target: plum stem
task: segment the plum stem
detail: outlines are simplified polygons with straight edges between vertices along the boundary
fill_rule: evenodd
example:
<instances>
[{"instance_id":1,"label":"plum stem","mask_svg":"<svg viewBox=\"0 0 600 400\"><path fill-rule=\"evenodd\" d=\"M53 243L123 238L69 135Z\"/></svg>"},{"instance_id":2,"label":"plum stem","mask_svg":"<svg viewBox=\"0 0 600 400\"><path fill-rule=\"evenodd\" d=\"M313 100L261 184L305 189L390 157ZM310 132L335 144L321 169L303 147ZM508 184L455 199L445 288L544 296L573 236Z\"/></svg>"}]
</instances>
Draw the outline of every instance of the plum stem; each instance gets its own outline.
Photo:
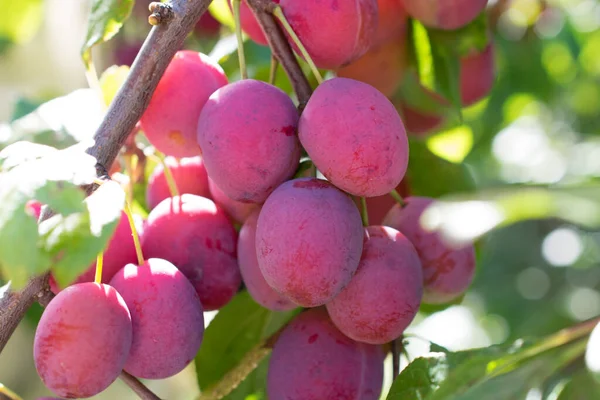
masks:
<instances>
[{"instance_id":1,"label":"plum stem","mask_svg":"<svg viewBox=\"0 0 600 400\"><path fill-rule=\"evenodd\" d=\"M277 59L273 54L271 57L270 69L269 82L271 85L275 85L277 71L279 64L279 63Z\"/></svg>"},{"instance_id":2,"label":"plum stem","mask_svg":"<svg viewBox=\"0 0 600 400\"><path fill-rule=\"evenodd\" d=\"M163 169L169 190L172 197L177 197L181 195L179 191L175 180L173 176L170 168L167 164L164 155L160 154L161 155L155 155L156 159L160 162L163 167Z\"/></svg>"},{"instance_id":3,"label":"plum stem","mask_svg":"<svg viewBox=\"0 0 600 400\"><path fill-rule=\"evenodd\" d=\"M365 197L361 197L360 199L361 203L361 217L364 228L369 226L369 222L368 211L367 202Z\"/></svg>"},{"instance_id":4,"label":"plum stem","mask_svg":"<svg viewBox=\"0 0 600 400\"><path fill-rule=\"evenodd\" d=\"M131 210L129 203L126 202L124 209L128 219L132 233L135 248L138 261L138 263L140 266L144 264L144 259L139 238Z\"/></svg>"},{"instance_id":5,"label":"plum stem","mask_svg":"<svg viewBox=\"0 0 600 400\"><path fill-rule=\"evenodd\" d=\"M276 6L274 9L273 14L279 21L283 26L286 31L296 46L311 69L318 83L320 84L324 81L318 69L314 63L308 52L295 32L289 23L282 10L281 6Z\"/></svg>"},{"instance_id":6,"label":"plum stem","mask_svg":"<svg viewBox=\"0 0 600 400\"><path fill-rule=\"evenodd\" d=\"M396 376L398 376L400 369L400 356L401 352L399 348L399 346L398 339L391 341L392 365L392 377L395 379ZM401 343L400 346L402 346Z\"/></svg>"},{"instance_id":7,"label":"plum stem","mask_svg":"<svg viewBox=\"0 0 600 400\"><path fill-rule=\"evenodd\" d=\"M393 189L389 194L403 209L407 204L400 194L398 192L396 189Z\"/></svg>"},{"instance_id":8,"label":"plum stem","mask_svg":"<svg viewBox=\"0 0 600 400\"><path fill-rule=\"evenodd\" d=\"M7 387L1 383L0 384L0 398L5 398L9 400L23 400L21 397Z\"/></svg>"},{"instance_id":9,"label":"plum stem","mask_svg":"<svg viewBox=\"0 0 600 400\"><path fill-rule=\"evenodd\" d=\"M240 67L241 79L247 79L247 71L245 59L245 55L243 45L243 41L241 25L240 12L240 6L241 0L232 0L232 5L235 24L235 33L237 41L238 49L238 56Z\"/></svg>"},{"instance_id":10,"label":"plum stem","mask_svg":"<svg viewBox=\"0 0 600 400\"><path fill-rule=\"evenodd\" d=\"M94 281L99 284L102 283L102 279L103 259L103 252L100 252L97 256L96 266L95 273L95 277Z\"/></svg>"}]
</instances>

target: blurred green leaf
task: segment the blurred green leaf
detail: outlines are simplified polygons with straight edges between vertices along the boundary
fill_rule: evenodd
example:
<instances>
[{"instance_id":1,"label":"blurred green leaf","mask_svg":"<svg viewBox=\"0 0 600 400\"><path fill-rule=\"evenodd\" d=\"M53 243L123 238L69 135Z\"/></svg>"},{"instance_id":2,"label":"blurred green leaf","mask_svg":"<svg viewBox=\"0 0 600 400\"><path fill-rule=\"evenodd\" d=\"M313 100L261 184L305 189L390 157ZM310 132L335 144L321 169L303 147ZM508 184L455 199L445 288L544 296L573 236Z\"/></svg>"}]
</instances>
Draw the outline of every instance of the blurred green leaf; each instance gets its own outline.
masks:
<instances>
[{"instance_id":1,"label":"blurred green leaf","mask_svg":"<svg viewBox=\"0 0 600 400\"><path fill-rule=\"evenodd\" d=\"M83 46L81 50L82 58L87 66L91 61L91 48L95 45L110 40L120 29L124 22L129 16L132 10L134 4L134 0L93 0L88 22L87 35Z\"/></svg>"},{"instance_id":2,"label":"blurred green leaf","mask_svg":"<svg viewBox=\"0 0 600 400\"><path fill-rule=\"evenodd\" d=\"M0 10L2 10L3 18L0 19L0 37L10 42L21 44L30 40L37 32L42 21L44 4L43 0L0 0Z\"/></svg>"},{"instance_id":3,"label":"blurred green leaf","mask_svg":"<svg viewBox=\"0 0 600 400\"><path fill-rule=\"evenodd\" d=\"M202 346L195 359L198 383L202 392L208 391L236 367L246 367L239 365L246 355L257 348L262 341L284 325L297 311L278 313L265 309L254 302L247 291L241 291L232 301L222 308L211 322L205 332ZM261 354L257 352L256 357L260 358ZM255 364L250 371L256 366Z\"/></svg>"},{"instance_id":4,"label":"blurred green leaf","mask_svg":"<svg viewBox=\"0 0 600 400\"><path fill-rule=\"evenodd\" d=\"M600 384L588 370L582 369L573 376L563 388L558 397L557 400L584 400L600 398Z\"/></svg>"},{"instance_id":5,"label":"blurred green leaf","mask_svg":"<svg viewBox=\"0 0 600 400\"><path fill-rule=\"evenodd\" d=\"M230 8L227 4L229 0L213 0L209 6L208 11L217 21L233 30L235 29L235 23L232 12Z\"/></svg>"},{"instance_id":6,"label":"blurred green leaf","mask_svg":"<svg viewBox=\"0 0 600 400\"><path fill-rule=\"evenodd\" d=\"M105 70L102 74L99 80L103 96L104 103L107 107L111 103L113 99L127 78L129 73L129 66L119 66L113 65Z\"/></svg>"}]
</instances>

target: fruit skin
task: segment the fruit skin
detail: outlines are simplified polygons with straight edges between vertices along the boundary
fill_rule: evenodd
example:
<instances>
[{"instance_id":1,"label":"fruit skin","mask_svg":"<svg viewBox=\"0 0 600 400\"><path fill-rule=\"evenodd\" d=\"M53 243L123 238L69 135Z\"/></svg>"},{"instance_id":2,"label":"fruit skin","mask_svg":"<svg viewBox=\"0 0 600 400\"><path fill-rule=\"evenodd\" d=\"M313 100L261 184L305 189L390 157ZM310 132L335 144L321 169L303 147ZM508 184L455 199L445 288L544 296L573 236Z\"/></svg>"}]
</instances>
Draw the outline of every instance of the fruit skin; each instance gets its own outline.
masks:
<instances>
[{"instance_id":1,"label":"fruit skin","mask_svg":"<svg viewBox=\"0 0 600 400\"><path fill-rule=\"evenodd\" d=\"M377 0L281 0L280 5L286 18L318 68L329 69L335 69L347 65L367 52L374 40L378 24L378 9ZM300 54L296 46L292 44L296 53Z\"/></svg>"},{"instance_id":2,"label":"fruit skin","mask_svg":"<svg viewBox=\"0 0 600 400\"><path fill-rule=\"evenodd\" d=\"M383 344L399 338L417 314L423 293L423 279L421 263L415 249L408 239L395 229L382 226L369 226L367 230L367 239L364 244L362 258L356 273L350 282L326 307L333 322L342 333L357 341L373 344Z\"/></svg>"},{"instance_id":3,"label":"fruit skin","mask_svg":"<svg viewBox=\"0 0 600 400\"><path fill-rule=\"evenodd\" d=\"M297 316L282 332L273 349L269 365L267 380L267 394L269 399L303 400L320 400L325 399L348 400L377 400L382 390L384 353L381 347L357 342L343 335L333 324L324 309L318 308L305 311Z\"/></svg>"},{"instance_id":4,"label":"fruit skin","mask_svg":"<svg viewBox=\"0 0 600 400\"><path fill-rule=\"evenodd\" d=\"M300 157L300 146L297 135L298 113L294 104L287 94L277 87L261 81L246 79L225 86L216 91L207 102L198 121L198 142L203 149L204 162L209 175L216 185L230 198L237 201L257 203L263 203L273 189L292 176L297 168Z\"/></svg>"},{"instance_id":5,"label":"fruit skin","mask_svg":"<svg viewBox=\"0 0 600 400\"><path fill-rule=\"evenodd\" d=\"M110 281L115 274L128 263L135 263L137 258L131 230L128 219L125 213L121 211L121 216L116 229L107 246L103 254L103 259L102 282L106 283ZM96 261L94 261L89 268L76 279L73 283L93 282L95 277ZM57 283L51 275L49 281L52 292L56 294L61 290Z\"/></svg>"},{"instance_id":6,"label":"fruit skin","mask_svg":"<svg viewBox=\"0 0 600 400\"><path fill-rule=\"evenodd\" d=\"M194 288L181 272L171 263L163 259L150 258L142 265L128 264L115 275L110 283L122 296L130 310L133 329L132 344L124 369L130 374L140 378L151 379L163 379L174 375L183 370L194 358L200 347L203 338L204 328L203 308Z\"/></svg>"},{"instance_id":7,"label":"fruit skin","mask_svg":"<svg viewBox=\"0 0 600 400\"><path fill-rule=\"evenodd\" d=\"M492 89L495 81L496 74L494 52L494 45L492 41L481 52L474 50L460 59L461 67L460 79L461 97L463 106L468 106L477 102L487 96Z\"/></svg>"},{"instance_id":8,"label":"fruit skin","mask_svg":"<svg viewBox=\"0 0 600 400\"><path fill-rule=\"evenodd\" d=\"M210 200L199 196L184 194L178 197L165 199L154 208L148 216L144 234L141 241L144 256L148 258L162 258L174 264L190 281L197 291L205 311L220 309L233 298L241 283L241 277L237 263L236 252L237 234L225 213Z\"/></svg>"},{"instance_id":9,"label":"fruit skin","mask_svg":"<svg viewBox=\"0 0 600 400\"><path fill-rule=\"evenodd\" d=\"M242 275L244 284L251 296L257 303L266 308L275 311L281 311L290 310L297 307L295 304L275 291L266 281L259 267L256 252L256 227L260 210L258 208L247 218L239 233L237 249L240 271Z\"/></svg>"},{"instance_id":10,"label":"fruit skin","mask_svg":"<svg viewBox=\"0 0 600 400\"><path fill-rule=\"evenodd\" d=\"M407 56L406 35L402 32L389 40L371 48L366 54L350 64L338 70L336 74L339 77L348 78L360 81L369 84L382 93L387 97L392 97L400 87L407 65Z\"/></svg>"},{"instance_id":11,"label":"fruit skin","mask_svg":"<svg viewBox=\"0 0 600 400\"><path fill-rule=\"evenodd\" d=\"M243 223L253 211L259 208L259 205L252 203L244 203L232 199L228 196L209 178L208 180L208 184L211 196L214 202L225 211L232 221L240 223Z\"/></svg>"},{"instance_id":12,"label":"fruit skin","mask_svg":"<svg viewBox=\"0 0 600 400\"><path fill-rule=\"evenodd\" d=\"M191 157L201 154L201 150L196 141L196 132L198 117L204 105L212 93L219 88L227 84L227 79L221 67L214 61L204 54L187 50L177 52L160 80L147 108L140 120L142 129L151 144L164 154L179 158L184 157Z\"/></svg>"},{"instance_id":13,"label":"fruit skin","mask_svg":"<svg viewBox=\"0 0 600 400\"><path fill-rule=\"evenodd\" d=\"M270 286L293 302L304 307L314 307L327 303L347 285L357 268L359 263L364 235L359 211L348 196L326 181L314 178L301 178L286 182L277 188L266 201L259 215L256 232L256 249L260 269L265 279Z\"/></svg>"},{"instance_id":14,"label":"fruit skin","mask_svg":"<svg viewBox=\"0 0 600 400\"><path fill-rule=\"evenodd\" d=\"M368 84L347 78L333 78L319 85L308 102L299 122L299 137L302 144L318 169L337 187L356 196L369 197L379 196L388 193L400 183L407 170L409 149L407 136L401 119L393 105L384 95Z\"/></svg>"},{"instance_id":15,"label":"fruit skin","mask_svg":"<svg viewBox=\"0 0 600 400\"><path fill-rule=\"evenodd\" d=\"M172 157L166 157L165 162L169 168L180 194L188 193L205 197L210 198L210 193L208 185L208 176L201 156L182 158L178 160ZM148 207L152 209L164 199L171 197L171 195L162 164L158 164L149 177L146 192L146 199Z\"/></svg>"},{"instance_id":16,"label":"fruit skin","mask_svg":"<svg viewBox=\"0 0 600 400\"><path fill-rule=\"evenodd\" d=\"M401 0L378 0L378 25L376 34L372 46L377 46L383 43L403 35L406 35L407 21L408 17Z\"/></svg>"},{"instance_id":17,"label":"fruit skin","mask_svg":"<svg viewBox=\"0 0 600 400\"><path fill-rule=\"evenodd\" d=\"M419 255L423 268L424 288L423 303L430 304L441 304L449 302L461 296L469 287L473 279L475 271L475 253L473 245L468 245L457 249L448 247L438 233L425 231L421 226L419 221L423 212L435 199L415 196L404 199L407 204L403 209L397 204L390 210L384 219L383 224L398 230L404 234L413 244Z\"/></svg>"},{"instance_id":18,"label":"fruit skin","mask_svg":"<svg viewBox=\"0 0 600 400\"><path fill-rule=\"evenodd\" d=\"M34 359L37 371L45 385L57 395L66 398L87 398L102 392L116 380L124 366L132 344L132 328L131 315L121 295L111 286L89 282L70 286L58 294L47 306L37 327L33 346Z\"/></svg>"},{"instance_id":19,"label":"fruit skin","mask_svg":"<svg viewBox=\"0 0 600 400\"><path fill-rule=\"evenodd\" d=\"M488 2L487 0L403 0L405 11L412 17L418 20L426 26L439 29L448 30L454 30L462 27L473 21L485 8Z\"/></svg>"}]
</instances>

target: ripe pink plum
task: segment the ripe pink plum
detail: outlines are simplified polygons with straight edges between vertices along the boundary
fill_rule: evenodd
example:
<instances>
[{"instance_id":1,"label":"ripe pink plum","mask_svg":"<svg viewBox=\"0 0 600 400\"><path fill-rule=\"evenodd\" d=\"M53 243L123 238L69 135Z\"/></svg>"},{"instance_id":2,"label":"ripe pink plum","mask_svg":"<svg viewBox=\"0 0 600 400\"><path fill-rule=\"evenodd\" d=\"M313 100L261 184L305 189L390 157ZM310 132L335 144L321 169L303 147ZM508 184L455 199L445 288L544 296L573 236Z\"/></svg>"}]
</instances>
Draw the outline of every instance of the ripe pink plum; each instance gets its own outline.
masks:
<instances>
[{"instance_id":1,"label":"ripe pink plum","mask_svg":"<svg viewBox=\"0 0 600 400\"><path fill-rule=\"evenodd\" d=\"M259 215L256 231L256 247L259 266L267 283L277 291L295 303L304 307L314 307L327 303L347 285L358 267L364 236L360 214L350 197L326 181L314 178L298 178L284 183L275 190L265 203Z\"/></svg>"},{"instance_id":2,"label":"ripe pink plum","mask_svg":"<svg viewBox=\"0 0 600 400\"><path fill-rule=\"evenodd\" d=\"M377 30L373 44L374 47L394 39L400 36L405 36L406 34L408 16L405 10L401 0L378 0L378 25Z\"/></svg>"},{"instance_id":3,"label":"ripe pink plum","mask_svg":"<svg viewBox=\"0 0 600 400\"><path fill-rule=\"evenodd\" d=\"M389 211L384 220L384 225L391 227L400 231L412 242L419 255L423 267L424 289L423 303L432 304L441 304L449 302L460 296L467 290L473 279L475 271L475 256L474 247L470 245L459 248L452 248L447 245L438 233L425 231L420 222L420 218L423 212L435 199L415 196L404 199L407 204L404 208L396 205Z\"/></svg>"},{"instance_id":4,"label":"ripe pink plum","mask_svg":"<svg viewBox=\"0 0 600 400\"><path fill-rule=\"evenodd\" d=\"M423 293L423 279L421 263L414 247L407 238L395 229L382 226L369 226L367 230L367 239L364 244L362 257L357 272L350 282L326 307L333 322L345 335L357 341L373 344L383 344L399 338L417 314Z\"/></svg>"},{"instance_id":5,"label":"ripe pink plum","mask_svg":"<svg viewBox=\"0 0 600 400\"><path fill-rule=\"evenodd\" d=\"M315 165L329 181L339 188L356 196L373 197L388 193L400 183L407 170L409 149L407 137L403 123L394 106L383 94L368 84L347 78L333 78L319 85L308 102L299 122L299 139Z\"/></svg>"},{"instance_id":6,"label":"ripe pink plum","mask_svg":"<svg viewBox=\"0 0 600 400\"><path fill-rule=\"evenodd\" d=\"M198 118L203 107L211 94L220 87L226 85L228 81L221 67L214 61L204 54L187 50L177 52L167 68L156 89L146 110L140 120L142 129L150 143L164 154L179 158L184 157L191 157L201 154L201 150L196 141L196 133Z\"/></svg>"},{"instance_id":7,"label":"ripe pink plum","mask_svg":"<svg viewBox=\"0 0 600 400\"><path fill-rule=\"evenodd\" d=\"M210 96L199 118L197 139L203 150L203 156L206 168L210 177L226 195L236 201L262 203L273 189L292 176L297 168L300 157L300 146L297 135L298 112L289 96L279 88L261 81L247 79L224 86Z\"/></svg>"},{"instance_id":8,"label":"ripe pink plum","mask_svg":"<svg viewBox=\"0 0 600 400\"><path fill-rule=\"evenodd\" d=\"M141 239L144 256L148 258L161 258L173 263L190 281L197 291L205 311L220 309L231 300L242 283L236 257L236 246L237 234L225 213L210 200L200 196L184 194L178 197L165 199L154 208L149 214L144 234Z\"/></svg>"},{"instance_id":9,"label":"ripe pink plum","mask_svg":"<svg viewBox=\"0 0 600 400\"><path fill-rule=\"evenodd\" d=\"M103 254L103 259L102 282L106 283L110 281L115 274L128 263L135 263L137 259L136 252L131 229L128 219L125 213L121 211L121 216L116 229L107 246ZM88 269L76 279L74 283L93 282L95 277L96 263L95 260ZM50 276L50 289L56 294L61 290L54 278Z\"/></svg>"},{"instance_id":10,"label":"ripe pink plum","mask_svg":"<svg viewBox=\"0 0 600 400\"><path fill-rule=\"evenodd\" d=\"M445 122L445 118L441 116L432 114L432 113L415 109L405 104L401 103L398 107L402 115L403 119L408 135L412 137L426 137L440 128Z\"/></svg>"},{"instance_id":11,"label":"ripe pink plum","mask_svg":"<svg viewBox=\"0 0 600 400\"><path fill-rule=\"evenodd\" d=\"M418 20L426 26L439 29L448 30L454 30L462 27L473 21L486 7L488 0L403 0L405 11L412 17Z\"/></svg>"},{"instance_id":12,"label":"ripe pink plum","mask_svg":"<svg viewBox=\"0 0 600 400\"><path fill-rule=\"evenodd\" d=\"M89 282L71 285L58 294L46 307L36 330L33 349L36 368L44 384L56 395L66 398L87 398L102 392L116 380L126 362L132 343L132 322L130 313L121 295L111 286Z\"/></svg>"},{"instance_id":13,"label":"ripe pink plum","mask_svg":"<svg viewBox=\"0 0 600 400\"><path fill-rule=\"evenodd\" d=\"M209 198L210 194L208 184L208 176L201 156L192 157L182 158L178 160L172 157L166 157L165 161L171 172L180 194L193 194ZM171 197L171 195L165 175L163 166L159 163L149 177L146 193L146 198L149 209L152 209L164 199Z\"/></svg>"},{"instance_id":14,"label":"ripe pink plum","mask_svg":"<svg viewBox=\"0 0 600 400\"><path fill-rule=\"evenodd\" d=\"M241 27L244 33L245 33L255 42L261 45L266 46L268 45L268 42L261 27L247 3L246 0L242 0L240 4L240 17ZM227 2L231 10L233 10L231 3L229 0ZM275 3L279 3L279 0L271 0Z\"/></svg>"},{"instance_id":15,"label":"ripe pink plum","mask_svg":"<svg viewBox=\"0 0 600 400\"><path fill-rule=\"evenodd\" d=\"M366 53L374 41L378 24L378 7L377 0L279 0L286 18L304 46L317 67L325 69L336 69L350 63ZM300 54L296 46L292 45L298 54Z\"/></svg>"},{"instance_id":16,"label":"ripe pink plum","mask_svg":"<svg viewBox=\"0 0 600 400\"><path fill-rule=\"evenodd\" d=\"M404 76L407 64L407 39L405 34L402 33L389 40L371 48L367 53L347 66L340 69L336 72L336 76L357 80L369 84L382 93L387 97L392 97L398 89Z\"/></svg>"},{"instance_id":17,"label":"ripe pink plum","mask_svg":"<svg viewBox=\"0 0 600 400\"><path fill-rule=\"evenodd\" d=\"M256 227L260 210L257 209L247 218L239 233L237 250L241 274L247 290L255 301L262 306L268 309L276 311L292 310L296 305L283 296L276 292L266 281L259 267L256 252Z\"/></svg>"},{"instance_id":18,"label":"ripe pink plum","mask_svg":"<svg viewBox=\"0 0 600 400\"><path fill-rule=\"evenodd\" d=\"M243 223L253 211L259 208L259 205L254 203L246 203L234 200L227 196L209 177L208 184L211 196L214 202L226 212L232 220L239 223Z\"/></svg>"},{"instance_id":19,"label":"ripe pink plum","mask_svg":"<svg viewBox=\"0 0 600 400\"><path fill-rule=\"evenodd\" d=\"M149 258L140 266L128 264L115 275L110 283L122 296L130 310L133 328L132 345L124 369L136 377L150 379L162 379L175 375L184 369L195 356L199 349L203 338L204 328L203 308L194 288L182 273L171 263L163 259Z\"/></svg>"},{"instance_id":20,"label":"ripe pink plum","mask_svg":"<svg viewBox=\"0 0 600 400\"><path fill-rule=\"evenodd\" d=\"M469 54L461 59L461 69L460 78L461 98L464 106L468 106L477 102L487 96L492 89L496 77L494 51L494 46L491 41L482 52L473 51Z\"/></svg>"},{"instance_id":21,"label":"ripe pink plum","mask_svg":"<svg viewBox=\"0 0 600 400\"><path fill-rule=\"evenodd\" d=\"M283 331L274 346L269 364L267 379L267 394L270 399L303 400L321 400L325 399L348 400L377 400L381 393L383 382L383 367L384 353L381 347L357 342L347 337L336 328L323 308L315 308L299 314Z\"/></svg>"}]
</instances>

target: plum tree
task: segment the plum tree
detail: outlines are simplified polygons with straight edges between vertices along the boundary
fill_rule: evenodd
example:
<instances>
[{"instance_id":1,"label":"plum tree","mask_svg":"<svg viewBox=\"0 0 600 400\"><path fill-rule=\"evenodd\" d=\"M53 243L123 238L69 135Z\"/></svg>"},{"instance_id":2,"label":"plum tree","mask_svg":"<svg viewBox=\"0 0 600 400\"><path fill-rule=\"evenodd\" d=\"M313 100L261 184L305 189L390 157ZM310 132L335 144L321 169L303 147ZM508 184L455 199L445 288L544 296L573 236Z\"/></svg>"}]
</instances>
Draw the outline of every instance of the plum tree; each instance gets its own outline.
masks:
<instances>
[{"instance_id":1,"label":"plum tree","mask_svg":"<svg viewBox=\"0 0 600 400\"><path fill-rule=\"evenodd\" d=\"M428 206L435 201L431 198L413 196L405 199L406 206L395 205L388 213L384 219L384 225L394 228L403 233L413 244L418 253L423 267L424 289L423 302L430 304L440 304L449 302L460 296L467 290L473 279L475 271L475 254L473 245L469 245L458 248L449 247L437 232L429 232L424 229L420 221L421 215Z\"/></svg>"},{"instance_id":2,"label":"plum tree","mask_svg":"<svg viewBox=\"0 0 600 400\"><path fill-rule=\"evenodd\" d=\"M201 156L176 159L173 157L166 157L165 162L170 170L180 195L186 193L206 197L210 197L210 193L208 185L208 176ZM171 195L162 164L158 164L148 179L146 194L146 199L148 207L152 209L163 200L172 196Z\"/></svg>"},{"instance_id":3,"label":"plum tree","mask_svg":"<svg viewBox=\"0 0 600 400\"><path fill-rule=\"evenodd\" d=\"M297 135L298 112L289 96L279 88L261 81L247 79L224 86L210 96L199 118L197 139L203 150L204 160L209 176L227 196L237 201L262 203L276 186L292 176L297 167L300 157L300 147Z\"/></svg>"},{"instance_id":4,"label":"plum tree","mask_svg":"<svg viewBox=\"0 0 600 400\"><path fill-rule=\"evenodd\" d=\"M267 394L270 399L309 400L335 399L340 400L377 400L381 394L383 379L383 363L384 355L381 347L357 342L347 337L336 328L323 308L316 308L301 313L284 329L274 346L269 364L267 380Z\"/></svg>"},{"instance_id":5,"label":"plum tree","mask_svg":"<svg viewBox=\"0 0 600 400\"><path fill-rule=\"evenodd\" d=\"M494 83L496 74L495 70L494 45L492 41L481 51L473 50L467 55L461 58L460 87L463 106L468 106L474 104L488 95L492 88Z\"/></svg>"},{"instance_id":6,"label":"plum tree","mask_svg":"<svg viewBox=\"0 0 600 400\"><path fill-rule=\"evenodd\" d=\"M202 154L196 140L196 130L200 113L209 96L217 89L227 84L228 80L220 66L210 58L202 53L186 50L178 51L167 68L156 89L146 110L140 120L141 126L150 143L164 154L179 158L184 157L191 157Z\"/></svg>"},{"instance_id":7,"label":"plum tree","mask_svg":"<svg viewBox=\"0 0 600 400\"><path fill-rule=\"evenodd\" d=\"M277 291L295 303L305 307L313 307L327 303L347 285L357 268L359 263L364 235L359 211L348 196L326 181L314 178L300 178L286 182L277 188L266 201L259 215L256 231L256 250L260 269L267 283Z\"/></svg>"},{"instance_id":8,"label":"plum tree","mask_svg":"<svg viewBox=\"0 0 600 400\"><path fill-rule=\"evenodd\" d=\"M341 189L354 195L365 197L379 196L390 192L398 185L404 176L408 165L408 140L403 123L392 103L380 92L368 84L347 78L333 78L318 86L306 106L299 123L299 139L316 166L328 180Z\"/></svg>"},{"instance_id":9,"label":"plum tree","mask_svg":"<svg viewBox=\"0 0 600 400\"><path fill-rule=\"evenodd\" d=\"M102 282L108 283L116 273L127 264L136 262L136 252L131 229L126 213L122 212L116 229L107 246L103 254ZM76 279L73 283L93 282L95 277L96 261L94 261L87 270ZM55 295L62 289L51 275L50 280L50 286Z\"/></svg>"},{"instance_id":10,"label":"plum tree","mask_svg":"<svg viewBox=\"0 0 600 400\"><path fill-rule=\"evenodd\" d=\"M186 277L172 264L165 260L150 257L143 265L128 264L115 275L110 283L122 296L130 311L133 330L131 348L124 369L134 376L149 379L160 379L172 376L184 369L195 356L199 349L203 338L204 326L203 309L198 295Z\"/></svg>"},{"instance_id":11,"label":"plum tree","mask_svg":"<svg viewBox=\"0 0 600 400\"><path fill-rule=\"evenodd\" d=\"M426 26L433 28L448 30L454 30L463 27L475 19L486 7L488 0L403 0L404 6L407 13L412 17L418 20Z\"/></svg>"},{"instance_id":12,"label":"plum tree","mask_svg":"<svg viewBox=\"0 0 600 400\"><path fill-rule=\"evenodd\" d=\"M43 313L36 330L33 348L35 365L39 375L46 386L57 395L66 398L85 398L93 396L101 392L117 379L127 359L132 343L132 322L130 313L124 300L114 287L103 284L88 282L73 285L60 292L48 305Z\"/></svg>"},{"instance_id":13,"label":"plum tree","mask_svg":"<svg viewBox=\"0 0 600 400\"><path fill-rule=\"evenodd\" d=\"M347 336L357 341L373 344L383 344L399 338L417 314L423 293L423 279L421 263L414 247L407 238L395 229L382 226L369 226L367 230L367 239L363 246L363 252L359 266L355 275L347 286L330 302L326 306L330 316L336 327Z\"/></svg>"},{"instance_id":14,"label":"plum tree","mask_svg":"<svg viewBox=\"0 0 600 400\"><path fill-rule=\"evenodd\" d=\"M211 196L214 202L227 213L232 220L239 223L243 223L253 211L257 209L259 205L252 203L246 203L234 200L228 196L215 184L213 180L209 178L208 183Z\"/></svg>"},{"instance_id":15,"label":"plum tree","mask_svg":"<svg viewBox=\"0 0 600 400\"><path fill-rule=\"evenodd\" d=\"M364 55L355 61L348 65L339 69L335 74L339 77L348 78L360 81L369 84L382 93L387 97L392 97L398 89L405 73L407 62L407 37L402 31L401 33L383 43L374 46Z\"/></svg>"},{"instance_id":16,"label":"plum tree","mask_svg":"<svg viewBox=\"0 0 600 400\"><path fill-rule=\"evenodd\" d=\"M237 263L236 252L237 234L225 213L210 200L200 196L184 194L183 195L163 200L149 214L144 234L141 239L144 256L148 258L161 258L173 263L190 281L197 291L205 311L220 309L233 298L241 283L241 277Z\"/></svg>"},{"instance_id":17,"label":"plum tree","mask_svg":"<svg viewBox=\"0 0 600 400\"><path fill-rule=\"evenodd\" d=\"M245 286L252 297L257 303L266 308L271 310L278 311L290 310L296 307L294 303L278 293L267 283L260 269L256 253L256 227L260 210L258 209L253 211L246 220L239 233L237 248L239 262L239 266Z\"/></svg>"},{"instance_id":18,"label":"plum tree","mask_svg":"<svg viewBox=\"0 0 600 400\"><path fill-rule=\"evenodd\" d=\"M336 69L352 62L367 52L375 38L378 22L378 9L377 0L348 0L344 1L334 0L280 0L280 5L286 18L304 46L317 67L325 69ZM292 45L298 51L297 47Z\"/></svg>"}]
</instances>

